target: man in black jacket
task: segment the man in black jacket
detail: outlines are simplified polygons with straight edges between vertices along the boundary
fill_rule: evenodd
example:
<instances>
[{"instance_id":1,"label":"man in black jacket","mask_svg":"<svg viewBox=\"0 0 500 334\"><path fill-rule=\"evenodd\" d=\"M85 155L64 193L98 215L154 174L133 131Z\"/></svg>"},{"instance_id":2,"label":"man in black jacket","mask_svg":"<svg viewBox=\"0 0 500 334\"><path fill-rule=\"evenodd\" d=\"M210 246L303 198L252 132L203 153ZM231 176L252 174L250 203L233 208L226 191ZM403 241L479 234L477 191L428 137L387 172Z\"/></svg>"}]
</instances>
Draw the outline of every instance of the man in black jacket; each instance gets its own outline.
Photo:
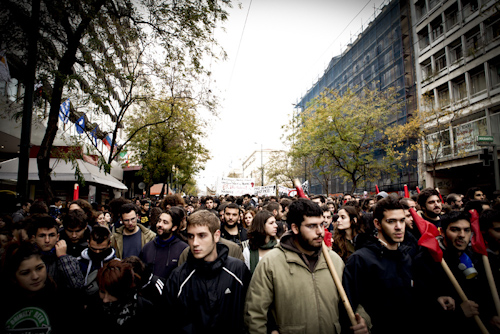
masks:
<instances>
[{"instance_id":1,"label":"man in black jacket","mask_svg":"<svg viewBox=\"0 0 500 334\"><path fill-rule=\"evenodd\" d=\"M178 238L177 234L184 216L181 208L177 207L173 207L161 214L156 225L157 231L157 235L155 239L144 245L139 257L146 264L153 274L168 279L170 274L178 265L179 257L183 251L188 246L185 242Z\"/></svg>"},{"instance_id":2,"label":"man in black jacket","mask_svg":"<svg viewBox=\"0 0 500 334\"><path fill-rule=\"evenodd\" d=\"M173 271L168 281L165 293L171 321L167 321L174 326L172 332L179 333L243 333L243 310L247 288L250 280L251 273L242 261L228 256L228 246L218 243L220 236L220 224L218 218L212 213L206 210L201 210L189 215L187 227L188 241L190 249L187 262Z\"/></svg>"}]
</instances>

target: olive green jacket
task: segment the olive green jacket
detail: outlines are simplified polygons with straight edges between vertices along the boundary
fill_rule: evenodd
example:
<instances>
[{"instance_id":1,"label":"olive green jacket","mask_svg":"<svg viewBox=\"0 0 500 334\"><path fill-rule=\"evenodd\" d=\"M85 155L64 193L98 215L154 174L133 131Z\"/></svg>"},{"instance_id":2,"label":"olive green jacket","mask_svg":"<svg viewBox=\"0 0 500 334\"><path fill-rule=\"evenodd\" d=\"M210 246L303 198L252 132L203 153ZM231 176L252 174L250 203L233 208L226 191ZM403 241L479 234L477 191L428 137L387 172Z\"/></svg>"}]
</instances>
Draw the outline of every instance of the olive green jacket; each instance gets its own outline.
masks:
<instances>
[{"instance_id":1,"label":"olive green jacket","mask_svg":"<svg viewBox=\"0 0 500 334\"><path fill-rule=\"evenodd\" d=\"M274 249L267 253L259 262L253 275L247 294L244 319L250 333L266 333L266 327L269 308L274 316L280 334L295 333L340 333L339 310L339 295L324 257L321 252L315 268L312 273L302 259L299 254L285 248L280 244ZM332 251L328 251L337 273L341 280L344 264L341 258Z\"/></svg>"},{"instance_id":2,"label":"olive green jacket","mask_svg":"<svg viewBox=\"0 0 500 334\"><path fill-rule=\"evenodd\" d=\"M123 234L124 226L120 226L122 227L117 228L115 232L112 234L111 243L112 247L116 250L116 256L121 260L123 256ZM156 237L156 233L141 225L142 224L137 224L140 229L141 230L137 233L141 233L141 247L144 247L145 244L151 241Z\"/></svg>"}]
</instances>

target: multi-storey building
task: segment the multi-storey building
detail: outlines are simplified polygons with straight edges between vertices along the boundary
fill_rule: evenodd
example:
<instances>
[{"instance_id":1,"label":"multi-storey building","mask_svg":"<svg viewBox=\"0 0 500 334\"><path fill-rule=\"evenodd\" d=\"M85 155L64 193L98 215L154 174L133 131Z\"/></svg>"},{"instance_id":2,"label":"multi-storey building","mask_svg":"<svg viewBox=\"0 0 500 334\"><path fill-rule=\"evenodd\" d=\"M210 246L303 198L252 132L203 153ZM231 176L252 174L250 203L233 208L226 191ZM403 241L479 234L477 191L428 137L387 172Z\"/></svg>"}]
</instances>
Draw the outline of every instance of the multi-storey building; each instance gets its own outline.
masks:
<instances>
[{"instance_id":1,"label":"multi-storey building","mask_svg":"<svg viewBox=\"0 0 500 334\"><path fill-rule=\"evenodd\" d=\"M438 186L443 193L453 192L464 193L469 186L480 185L490 192L494 189L493 163L485 167L477 155L484 149L477 142L477 136L493 136L497 144L500 144L500 2L493 0L412 0L410 5L414 19L413 31L415 38L414 50L416 62L417 94L419 98L419 105L422 110L437 110L449 120L438 127L435 122L429 122L425 125L427 133L427 144L422 146L419 168L422 186ZM432 155L429 144L437 154Z\"/></svg>"},{"instance_id":2,"label":"multi-storey building","mask_svg":"<svg viewBox=\"0 0 500 334\"><path fill-rule=\"evenodd\" d=\"M389 123L405 124L408 116L416 107L416 95L413 52L413 40L410 4L411 0L395 0L386 2L380 12L357 38L341 55L333 58L322 76L316 83L300 100L297 106L303 110L311 100L317 96L326 88L331 88L342 91L346 89L359 90L366 88L385 90L391 87L396 88L399 94L404 100L404 106L400 113L389 119ZM375 184L387 191L401 191L406 184L414 189L418 182L416 164L409 160L399 172L397 177L386 175L376 182L368 182L362 190L375 191ZM350 191L351 187L350 183L337 178L331 178L328 189L330 193L339 193ZM312 170L307 172L310 185L310 193L327 193L318 179L310 176L316 172Z\"/></svg>"}]
</instances>

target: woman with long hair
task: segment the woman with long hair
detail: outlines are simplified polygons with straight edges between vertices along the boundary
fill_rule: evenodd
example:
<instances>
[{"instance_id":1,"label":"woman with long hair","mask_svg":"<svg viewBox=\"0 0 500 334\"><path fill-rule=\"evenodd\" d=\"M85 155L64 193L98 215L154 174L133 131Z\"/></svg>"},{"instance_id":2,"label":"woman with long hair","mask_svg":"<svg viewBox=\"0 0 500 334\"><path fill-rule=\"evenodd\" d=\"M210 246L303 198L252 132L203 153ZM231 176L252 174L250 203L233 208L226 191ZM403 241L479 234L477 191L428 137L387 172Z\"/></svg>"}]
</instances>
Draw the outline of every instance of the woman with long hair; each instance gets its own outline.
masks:
<instances>
[{"instance_id":1,"label":"woman with long hair","mask_svg":"<svg viewBox=\"0 0 500 334\"><path fill-rule=\"evenodd\" d=\"M276 236L278 228L276 221L272 213L266 210L262 210L256 214L248 232L248 246L244 248L243 255L245 259L245 263L252 273L253 273L260 259L276 245L278 241Z\"/></svg>"},{"instance_id":2,"label":"woman with long hair","mask_svg":"<svg viewBox=\"0 0 500 334\"><path fill-rule=\"evenodd\" d=\"M357 209L351 206L343 206L338 212L337 224L335 225L332 249L334 251L346 262L348 258L355 250L354 243L354 239L358 234L362 232L359 222L360 216Z\"/></svg>"},{"instance_id":3,"label":"woman with long hair","mask_svg":"<svg viewBox=\"0 0 500 334\"><path fill-rule=\"evenodd\" d=\"M249 229L256 214L254 210L250 209L249 209L245 211L244 216L243 223L243 227Z\"/></svg>"}]
</instances>

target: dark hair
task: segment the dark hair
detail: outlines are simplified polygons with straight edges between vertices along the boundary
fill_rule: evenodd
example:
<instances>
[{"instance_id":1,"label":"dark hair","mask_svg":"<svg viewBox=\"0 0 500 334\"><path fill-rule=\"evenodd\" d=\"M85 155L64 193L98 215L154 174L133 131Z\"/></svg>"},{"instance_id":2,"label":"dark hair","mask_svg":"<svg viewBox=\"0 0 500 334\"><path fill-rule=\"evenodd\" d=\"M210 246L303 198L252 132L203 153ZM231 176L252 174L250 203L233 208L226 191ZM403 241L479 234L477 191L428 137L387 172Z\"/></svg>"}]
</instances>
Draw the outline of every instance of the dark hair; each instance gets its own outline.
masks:
<instances>
[{"instance_id":1,"label":"dark hair","mask_svg":"<svg viewBox=\"0 0 500 334\"><path fill-rule=\"evenodd\" d=\"M301 198L289 204L289 210L287 216L287 223L290 228L293 223L299 228L300 228L302 222L304 221L304 217L322 217L323 212L317 203L315 203L308 199Z\"/></svg>"},{"instance_id":2,"label":"dark hair","mask_svg":"<svg viewBox=\"0 0 500 334\"><path fill-rule=\"evenodd\" d=\"M172 207L164 213L165 213L171 216L173 225L179 227L174 231L176 232L180 231L179 230L180 225L183 219L187 216L186 212L183 208L174 206L175 207Z\"/></svg>"},{"instance_id":3,"label":"dark hair","mask_svg":"<svg viewBox=\"0 0 500 334\"><path fill-rule=\"evenodd\" d=\"M281 203L276 202L270 202L263 208L265 209L272 213L275 209L279 214L280 204Z\"/></svg>"},{"instance_id":4,"label":"dark hair","mask_svg":"<svg viewBox=\"0 0 500 334\"><path fill-rule=\"evenodd\" d=\"M470 222L471 218L471 216L469 212L465 211L450 211L449 213L445 214L440 217L441 227L443 231L446 231L447 227L452 223L456 222L459 220L465 220L469 222Z\"/></svg>"},{"instance_id":5,"label":"dark hair","mask_svg":"<svg viewBox=\"0 0 500 334\"><path fill-rule=\"evenodd\" d=\"M187 226L207 226L212 235L218 230L220 229L220 222L218 218L215 214L208 210L198 210L200 211L193 212L188 218Z\"/></svg>"},{"instance_id":6,"label":"dark hair","mask_svg":"<svg viewBox=\"0 0 500 334\"><path fill-rule=\"evenodd\" d=\"M485 209L480 215L479 219L480 227L481 231L485 231L492 227L494 222L500 222L500 211L492 209Z\"/></svg>"},{"instance_id":7,"label":"dark hair","mask_svg":"<svg viewBox=\"0 0 500 334\"><path fill-rule=\"evenodd\" d=\"M34 201L31 206L30 209L30 213L31 215L36 214L48 214L49 210L47 204L43 201Z\"/></svg>"},{"instance_id":8,"label":"dark hair","mask_svg":"<svg viewBox=\"0 0 500 334\"><path fill-rule=\"evenodd\" d=\"M387 211L397 210L399 209L404 210L404 208L397 197L393 196L390 195L378 201L375 205L373 212L373 218L378 220L380 222L383 220L384 216L384 212Z\"/></svg>"},{"instance_id":9,"label":"dark hair","mask_svg":"<svg viewBox=\"0 0 500 334\"><path fill-rule=\"evenodd\" d=\"M422 190L418 196L417 203L419 204L420 208L424 209L426 207L426 203L429 197L434 196L434 195L439 197L439 193L436 189L432 188L426 188Z\"/></svg>"},{"instance_id":10,"label":"dark hair","mask_svg":"<svg viewBox=\"0 0 500 334\"><path fill-rule=\"evenodd\" d=\"M76 204L77 205L84 211L88 218L91 218L92 216L92 211L94 210L92 206L88 201L81 199L76 199L78 200L74 200L68 205L68 209L72 204Z\"/></svg>"},{"instance_id":11,"label":"dark hair","mask_svg":"<svg viewBox=\"0 0 500 334\"><path fill-rule=\"evenodd\" d=\"M136 205L132 203L127 203L123 205L122 205L120 209L120 218L125 214L131 213L133 211L137 214L139 210L138 209Z\"/></svg>"},{"instance_id":12,"label":"dark hair","mask_svg":"<svg viewBox=\"0 0 500 334\"><path fill-rule=\"evenodd\" d=\"M483 205L487 205L491 207L489 202L484 200L469 200L465 205L463 211L469 212L469 211L473 209L477 211L479 215L483 212Z\"/></svg>"},{"instance_id":13,"label":"dark hair","mask_svg":"<svg viewBox=\"0 0 500 334\"><path fill-rule=\"evenodd\" d=\"M151 202L147 199L144 199L140 200L141 205L149 204Z\"/></svg>"},{"instance_id":14,"label":"dark hair","mask_svg":"<svg viewBox=\"0 0 500 334\"><path fill-rule=\"evenodd\" d=\"M135 282L136 277L135 277L132 265L130 263L126 263L117 259L113 259L105 264L102 268L99 269L97 276L97 280L100 290L104 290L113 296L119 299L126 299L134 294L136 285Z\"/></svg>"},{"instance_id":15,"label":"dark hair","mask_svg":"<svg viewBox=\"0 0 500 334\"><path fill-rule=\"evenodd\" d=\"M90 233L90 240L92 240L99 244L103 243L104 241L109 240L111 236L111 232L110 231L107 227L97 224L92 227L92 231Z\"/></svg>"},{"instance_id":16,"label":"dark hair","mask_svg":"<svg viewBox=\"0 0 500 334\"><path fill-rule=\"evenodd\" d=\"M26 230L28 237L35 236L39 228L43 228L50 229L55 228L58 234L58 229L59 225L53 217L47 214L40 214L28 217L26 221L27 226Z\"/></svg>"},{"instance_id":17,"label":"dark hair","mask_svg":"<svg viewBox=\"0 0 500 334\"><path fill-rule=\"evenodd\" d=\"M76 210L69 211L63 218L62 225L66 228L73 228L71 229L78 228L84 228L88 226L87 221L88 217L84 211L80 209L76 209Z\"/></svg>"},{"instance_id":18,"label":"dark hair","mask_svg":"<svg viewBox=\"0 0 500 334\"><path fill-rule=\"evenodd\" d=\"M265 224L269 218L274 217L271 212L266 210L262 210L257 213L254 218L248 232L249 245L251 250L257 250L261 246L265 244L265 240L267 235L265 231Z\"/></svg>"},{"instance_id":19,"label":"dark hair","mask_svg":"<svg viewBox=\"0 0 500 334\"><path fill-rule=\"evenodd\" d=\"M120 197L114 199L109 202L109 206L112 217L112 219L116 221L120 216L121 208L124 205L131 202L130 200L123 198L125 197Z\"/></svg>"},{"instance_id":20,"label":"dark hair","mask_svg":"<svg viewBox=\"0 0 500 334\"><path fill-rule=\"evenodd\" d=\"M171 195L167 195L161 203L160 206L163 210L166 210L167 205L170 205L171 207L176 206L180 206L178 205L184 206L185 203L184 200L181 195L177 194L173 194Z\"/></svg>"},{"instance_id":21,"label":"dark hair","mask_svg":"<svg viewBox=\"0 0 500 334\"><path fill-rule=\"evenodd\" d=\"M361 203L361 210L366 212L370 210L369 203L372 199L374 201L376 200L372 197L366 197L368 198L364 198Z\"/></svg>"},{"instance_id":22,"label":"dark hair","mask_svg":"<svg viewBox=\"0 0 500 334\"><path fill-rule=\"evenodd\" d=\"M315 195L311 197L311 200L316 199L320 199L321 204L325 204L326 202L326 200L324 196L322 195Z\"/></svg>"},{"instance_id":23,"label":"dark hair","mask_svg":"<svg viewBox=\"0 0 500 334\"><path fill-rule=\"evenodd\" d=\"M234 209L238 209L239 211L240 207L235 203L231 203L233 202L229 203L224 207L224 212L225 212L227 208Z\"/></svg>"},{"instance_id":24,"label":"dark hair","mask_svg":"<svg viewBox=\"0 0 500 334\"><path fill-rule=\"evenodd\" d=\"M470 187L467 191L465 197L466 199L470 200L474 199L474 196L476 191L480 191L483 192L481 188L479 187Z\"/></svg>"},{"instance_id":25,"label":"dark hair","mask_svg":"<svg viewBox=\"0 0 500 334\"><path fill-rule=\"evenodd\" d=\"M281 205L283 210L289 206L292 202L293 201L289 198L281 198L279 202Z\"/></svg>"},{"instance_id":26,"label":"dark hair","mask_svg":"<svg viewBox=\"0 0 500 334\"><path fill-rule=\"evenodd\" d=\"M335 225L334 234L333 250L346 262L348 255L348 251L346 243L349 242L346 237L346 230L341 230ZM360 216L356 207L350 206L343 206L338 210L345 210L349 217L351 228L353 241L355 236L363 232L360 227L360 222L359 224Z\"/></svg>"},{"instance_id":27,"label":"dark hair","mask_svg":"<svg viewBox=\"0 0 500 334\"><path fill-rule=\"evenodd\" d=\"M41 257L41 252L37 245L28 241L22 241L20 242L12 242L5 247L5 252L2 261L2 273L8 276L4 278L10 279L13 278L16 272L23 261L32 257L32 256L36 256Z\"/></svg>"},{"instance_id":28,"label":"dark hair","mask_svg":"<svg viewBox=\"0 0 500 334\"><path fill-rule=\"evenodd\" d=\"M459 195L455 193L451 193L447 195L446 200L445 200L447 204L451 205L452 203L457 201L459 199Z\"/></svg>"},{"instance_id":29,"label":"dark hair","mask_svg":"<svg viewBox=\"0 0 500 334\"><path fill-rule=\"evenodd\" d=\"M156 232L156 224L158 221L160 216L164 211L159 207L153 207L151 210L150 219L149 224L150 222L150 227L153 232Z\"/></svg>"}]
</instances>

